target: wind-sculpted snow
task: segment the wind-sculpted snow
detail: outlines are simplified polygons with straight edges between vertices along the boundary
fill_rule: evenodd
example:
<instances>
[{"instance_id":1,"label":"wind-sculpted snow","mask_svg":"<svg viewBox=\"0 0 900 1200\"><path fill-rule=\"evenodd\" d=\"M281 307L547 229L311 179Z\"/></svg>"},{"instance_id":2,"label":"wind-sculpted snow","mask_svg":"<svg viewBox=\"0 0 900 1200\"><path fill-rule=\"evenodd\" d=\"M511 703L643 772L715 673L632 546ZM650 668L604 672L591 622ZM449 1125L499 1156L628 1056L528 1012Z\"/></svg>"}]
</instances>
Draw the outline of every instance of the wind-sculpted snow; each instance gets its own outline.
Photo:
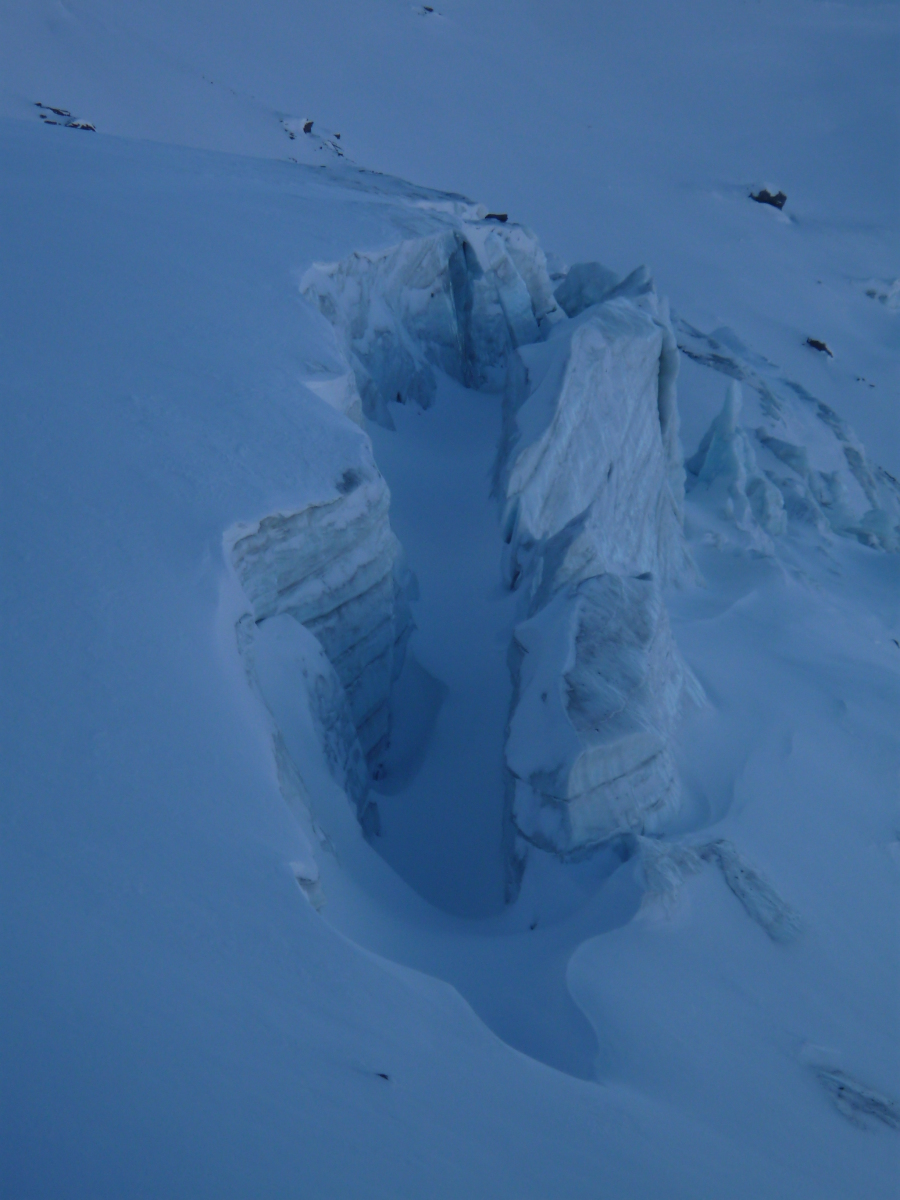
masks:
<instances>
[{"instance_id":1,"label":"wind-sculpted snow","mask_svg":"<svg viewBox=\"0 0 900 1200\"><path fill-rule=\"evenodd\" d=\"M553 295L544 256L534 236L519 226L449 217L447 230L375 252L356 252L340 262L313 266L301 280L301 291L335 327L355 371L365 414L389 424L386 406L392 399L428 406L436 392L435 368L470 387L503 390L508 360L513 348L540 339L560 313Z\"/></svg>"},{"instance_id":2,"label":"wind-sculpted snow","mask_svg":"<svg viewBox=\"0 0 900 1200\"><path fill-rule=\"evenodd\" d=\"M411 626L402 584L403 571L400 546L389 525L389 490L367 451L335 481L333 493L296 511L271 514L253 525L236 527L228 534L232 562L259 623L287 613L316 636L343 687L362 750L373 767L390 738L390 687L402 664L403 651Z\"/></svg>"},{"instance_id":3,"label":"wind-sculpted snow","mask_svg":"<svg viewBox=\"0 0 900 1200\"><path fill-rule=\"evenodd\" d=\"M366 803L368 782L366 765L344 687L314 634L285 612L253 626L252 635L243 655L261 694L279 729L290 727L289 714L304 702L308 707L311 723L331 776L355 803L361 817Z\"/></svg>"},{"instance_id":4,"label":"wind-sculpted snow","mask_svg":"<svg viewBox=\"0 0 900 1200\"><path fill-rule=\"evenodd\" d=\"M710 842L689 844L642 836L635 838L635 848L645 888L645 902L659 901L667 911L673 907L686 880L702 870L704 863L717 866L727 886L740 902L745 912L776 944L789 944L799 937L803 928L799 917L771 884L744 857L731 841L721 838Z\"/></svg>"},{"instance_id":5,"label":"wind-sculpted snow","mask_svg":"<svg viewBox=\"0 0 900 1200\"><path fill-rule=\"evenodd\" d=\"M830 408L747 347L727 328L706 336L685 321L677 321L680 348L696 362L746 384L754 403L746 428L736 424L741 408L741 393L731 388L724 408L703 439L697 453L687 461L689 491L702 483L731 500L731 509L723 513L745 531L761 533L763 540L794 530L812 529L820 534L844 536L887 551L900 551L900 484L890 473L869 461L865 449L851 428Z\"/></svg>"}]
</instances>

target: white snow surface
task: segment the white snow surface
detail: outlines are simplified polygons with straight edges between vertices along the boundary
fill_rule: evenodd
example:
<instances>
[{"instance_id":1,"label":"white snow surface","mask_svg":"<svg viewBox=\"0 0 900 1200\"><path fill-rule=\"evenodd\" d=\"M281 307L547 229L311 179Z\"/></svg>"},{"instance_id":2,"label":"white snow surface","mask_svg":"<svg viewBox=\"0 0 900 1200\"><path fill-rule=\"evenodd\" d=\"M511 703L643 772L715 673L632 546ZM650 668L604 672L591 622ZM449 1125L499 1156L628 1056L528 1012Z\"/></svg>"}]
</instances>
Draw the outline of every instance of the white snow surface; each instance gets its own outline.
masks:
<instances>
[{"instance_id":1,"label":"white snow surface","mask_svg":"<svg viewBox=\"0 0 900 1200\"><path fill-rule=\"evenodd\" d=\"M900 951L896 920L900 882L900 596L897 65L900 24L896 3L740 0L605 5L348 0L341 4L8 0L0 56L3 595L3 1123L0 1194L12 1197L231 1196L492 1197L893 1197L900 1168ZM782 212L748 199L760 185L789 194ZM577 381L608 369L619 391ZM646 261L671 311L649 291Z\"/></svg>"}]
</instances>

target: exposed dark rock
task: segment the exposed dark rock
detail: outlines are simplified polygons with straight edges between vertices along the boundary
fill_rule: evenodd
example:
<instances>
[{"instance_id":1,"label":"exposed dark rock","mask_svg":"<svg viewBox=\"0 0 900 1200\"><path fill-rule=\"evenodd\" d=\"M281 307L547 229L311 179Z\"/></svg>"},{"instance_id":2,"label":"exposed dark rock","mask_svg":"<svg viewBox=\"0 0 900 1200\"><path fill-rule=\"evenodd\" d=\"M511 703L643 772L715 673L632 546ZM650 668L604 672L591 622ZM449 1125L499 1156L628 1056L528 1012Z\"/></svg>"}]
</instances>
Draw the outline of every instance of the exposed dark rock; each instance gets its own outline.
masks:
<instances>
[{"instance_id":1,"label":"exposed dark rock","mask_svg":"<svg viewBox=\"0 0 900 1200\"><path fill-rule=\"evenodd\" d=\"M303 128L303 133L310 133L312 130L314 122L311 120L309 120L304 123Z\"/></svg>"},{"instance_id":2,"label":"exposed dark rock","mask_svg":"<svg viewBox=\"0 0 900 1200\"><path fill-rule=\"evenodd\" d=\"M487 213L484 220L495 220L504 223L508 220L508 213Z\"/></svg>"},{"instance_id":3,"label":"exposed dark rock","mask_svg":"<svg viewBox=\"0 0 900 1200\"><path fill-rule=\"evenodd\" d=\"M750 198L759 203L767 204L781 210L785 205L787 198L786 194L780 191L774 194L770 193L767 189L763 188L758 193L751 193Z\"/></svg>"},{"instance_id":4,"label":"exposed dark rock","mask_svg":"<svg viewBox=\"0 0 900 1200\"><path fill-rule=\"evenodd\" d=\"M825 342L815 338L809 337L806 340L806 344L817 351L825 353L830 357L834 357L833 353Z\"/></svg>"},{"instance_id":5,"label":"exposed dark rock","mask_svg":"<svg viewBox=\"0 0 900 1200\"><path fill-rule=\"evenodd\" d=\"M864 1126L873 1119L895 1130L900 1129L900 1111L892 1099L880 1095L839 1069L820 1066L816 1072L818 1079L829 1094L836 1108L851 1123Z\"/></svg>"}]
</instances>

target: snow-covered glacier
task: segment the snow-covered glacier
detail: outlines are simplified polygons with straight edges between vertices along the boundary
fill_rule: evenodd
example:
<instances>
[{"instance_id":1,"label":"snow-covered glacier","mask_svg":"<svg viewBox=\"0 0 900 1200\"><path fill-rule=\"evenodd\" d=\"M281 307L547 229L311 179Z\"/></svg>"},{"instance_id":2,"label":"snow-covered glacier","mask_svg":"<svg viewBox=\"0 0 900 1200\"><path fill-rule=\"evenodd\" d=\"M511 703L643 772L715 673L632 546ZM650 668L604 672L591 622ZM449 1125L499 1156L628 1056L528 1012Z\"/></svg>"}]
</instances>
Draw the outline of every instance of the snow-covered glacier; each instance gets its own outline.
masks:
<instances>
[{"instance_id":1,"label":"snow-covered glacier","mask_svg":"<svg viewBox=\"0 0 900 1200\"><path fill-rule=\"evenodd\" d=\"M200 1200L303 1194L379 1200L596 1200L598 1191L636 1200L895 1200L900 1084L896 949L900 568L898 495L897 214L885 147L895 143L896 14L889 4L721 1L687 19L679 5L394 3L211 5L195 0L40 0L4 7L0 101L2 527L3 1075L6 1110L0 1193L42 1200L188 1194ZM751 200L761 187L788 195L782 211Z\"/></svg>"}]
</instances>

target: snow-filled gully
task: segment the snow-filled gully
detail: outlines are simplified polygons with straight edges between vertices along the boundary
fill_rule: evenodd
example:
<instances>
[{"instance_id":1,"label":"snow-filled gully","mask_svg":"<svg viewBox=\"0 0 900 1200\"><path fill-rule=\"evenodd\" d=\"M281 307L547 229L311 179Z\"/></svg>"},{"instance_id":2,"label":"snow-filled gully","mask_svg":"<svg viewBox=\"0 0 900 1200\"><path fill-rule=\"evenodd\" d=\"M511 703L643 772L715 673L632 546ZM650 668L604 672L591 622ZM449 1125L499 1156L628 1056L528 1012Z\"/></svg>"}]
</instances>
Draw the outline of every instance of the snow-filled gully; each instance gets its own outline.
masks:
<instances>
[{"instance_id":1,"label":"snow-filled gully","mask_svg":"<svg viewBox=\"0 0 900 1200\"><path fill-rule=\"evenodd\" d=\"M672 742L682 711L705 702L672 637L662 591L695 573L682 530L685 480L675 394L678 354L668 312L642 269L620 283L594 263L572 269L555 290L536 239L518 226L497 226L469 212L438 234L310 269L300 288L332 325L346 363L314 387L323 400L369 430L328 493L297 512L276 513L229 531L225 542L249 607L237 631L250 681L268 712L280 783L310 843L294 874L323 917L368 949L451 982L500 1037L526 1053L582 1078L596 1078L603 1059L594 1030L568 992L568 961L585 940L630 921L647 889L665 894L678 878L713 863L751 916L777 941L791 940L799 927L795 916L725 841L672 849L658 838L682 807ZM787 521L775 485L747 472L730 482L731 447L708 450L734 434L735 397L701 449L698 480L748 492L737 519L760 520L759 544ZM618 869L636 853L642 870ZM881 528L869 518L846 528Z\"/></svg>"}]
</instances>

